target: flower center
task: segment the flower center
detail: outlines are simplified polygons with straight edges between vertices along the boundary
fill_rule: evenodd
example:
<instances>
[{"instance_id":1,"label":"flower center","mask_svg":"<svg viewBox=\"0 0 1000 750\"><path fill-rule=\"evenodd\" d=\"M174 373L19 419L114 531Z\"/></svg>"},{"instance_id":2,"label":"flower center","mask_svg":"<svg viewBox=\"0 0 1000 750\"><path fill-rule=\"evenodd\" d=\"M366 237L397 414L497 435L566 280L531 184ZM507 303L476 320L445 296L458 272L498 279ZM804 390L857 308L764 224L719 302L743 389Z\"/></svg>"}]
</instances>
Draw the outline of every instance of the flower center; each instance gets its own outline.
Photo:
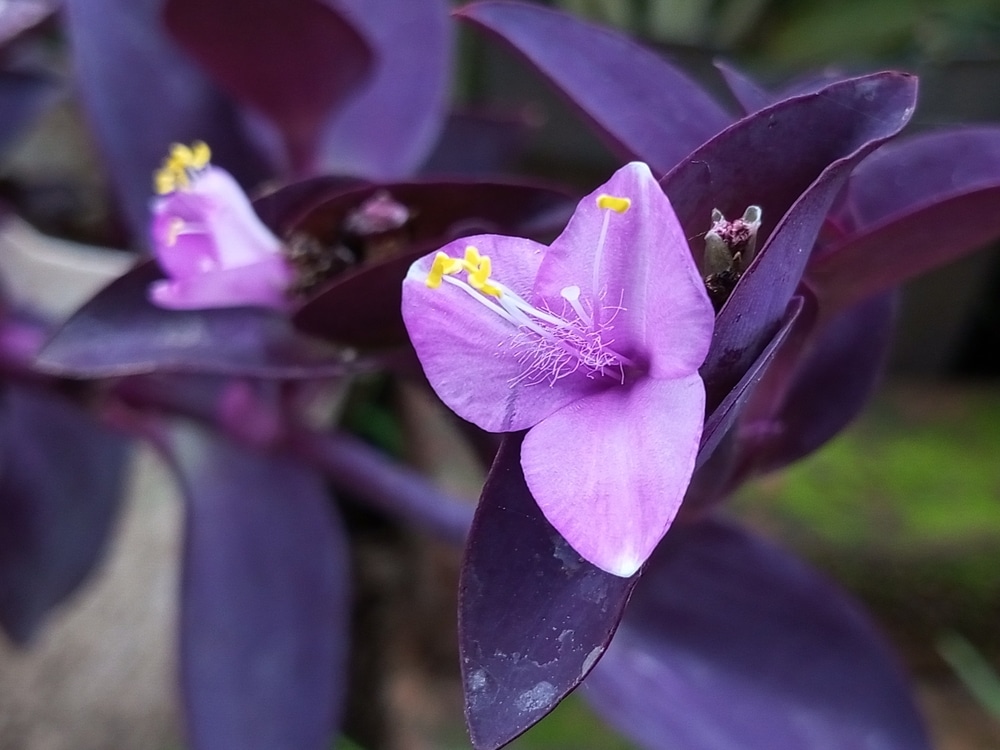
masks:
<instances>
[{"instance_id":1,"label":"flower center","mask_svg":"<svg viewBox=\"0 0 1000 750\"><path fill-rule=\"evenodd\" d=\"M584 368L587 377L608 376L624 384L626 368L635 363L612 347L614 320L623 309L621 297L613 304L606 303L606 290L599 290L600 267L611 214L624 214L631 205L631 199L601 194L597 199L597 206L605 211L594 257L594 273L591 299L583 299L579 285L573 284L563 287L555 310L547 301L541 306L533 305L492 276L492 261L472 245L466 246L463 258L455 258L439 251L435 256L426 279L428 288L437 289L444 283L455 286L515 327L516 331L510 342L525 370L509 384L532 384L547 382L551 384Z\"/></svg>"},{"instance_id":2,"label":"flower center","mask_svg":"<svg viewBox=\"0 0 1000 750\"><path fill-rule=\"evenodd\" d=\"M182 144L173 144L168 155L164 160L160 168L154 172L154 190L159 195L166 195L189 187L193 179L209 165L211 154L209 147L204 142L196 141L189 147Z\"/></svg>"}]
</instances>

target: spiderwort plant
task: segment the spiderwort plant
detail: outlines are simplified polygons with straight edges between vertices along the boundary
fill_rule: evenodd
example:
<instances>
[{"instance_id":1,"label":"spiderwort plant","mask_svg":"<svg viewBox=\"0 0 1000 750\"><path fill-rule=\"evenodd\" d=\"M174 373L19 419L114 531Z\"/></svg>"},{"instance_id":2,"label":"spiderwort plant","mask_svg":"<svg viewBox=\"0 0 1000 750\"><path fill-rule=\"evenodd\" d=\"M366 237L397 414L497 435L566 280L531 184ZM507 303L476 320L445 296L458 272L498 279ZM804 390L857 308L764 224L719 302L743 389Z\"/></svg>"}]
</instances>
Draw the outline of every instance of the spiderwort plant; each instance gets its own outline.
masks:
<instances>
[{"instance_id":1,"label":"spiderwort plant","mask_svg":"<svg viewBox=\"0 0 1000 750\"><path fill-rule=\"evenodd\" d=\"M204 142L197 142L190 147L176 143L153 179L158 196L153 200L151 235L157 261L170 279L152 284L150 298L159 306L186 309L251 305L283 309L287 307L287 291L294 274L283 256L281 243L257 217L246 195L228 172L210 164L210 149Z\"/></svg>"},{"instance_id":2,"label":"spiderwort plant","mask_svg":"<svg viewBox=\"0 0 1000 750\"><path fill-rule=\"evenodd\" d=\"M460 239L414 263L404 283L403 317L428 379L442 400L462 417L493 433L527 430L520 461L529 487L544 515L579 554L602 569L621 577L633 576L668 529L687 488L701 436L705 399L699 369L711 340L714 312L671 206L645 163L633 162L581 201L563 233L548 247L523 238L483 235Z\"/></svg>"}]
</instances>

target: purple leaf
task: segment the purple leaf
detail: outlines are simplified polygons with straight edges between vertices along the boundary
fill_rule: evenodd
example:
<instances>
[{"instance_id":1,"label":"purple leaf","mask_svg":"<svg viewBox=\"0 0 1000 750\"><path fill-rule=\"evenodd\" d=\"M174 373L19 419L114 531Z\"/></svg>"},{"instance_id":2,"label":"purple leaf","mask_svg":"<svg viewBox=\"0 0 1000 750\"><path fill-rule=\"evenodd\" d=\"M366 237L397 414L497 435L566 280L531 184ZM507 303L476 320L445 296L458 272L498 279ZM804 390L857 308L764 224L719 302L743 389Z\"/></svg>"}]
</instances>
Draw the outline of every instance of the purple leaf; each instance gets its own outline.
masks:
<instances>
[{"instance_id":1,"label":"purple leaf","mask_svg":"<svg viewBox=\"0 0 1000 750\"><path fill-rule=\"evenodd\" d=\"M848 201L857 227L853 233L826 247L811 260L807 275L818 294L824 314L829 315L985 245L1000 233L1000 128L974 128L923 135L878 152L860 166L849 182Z\"/></svg>"},{"instance_id":2,"label":"purple leaf","mask_svg":"<svg viewBox=\"0 0 1000 750\"><path fill-rule=\"evenodd\" d=\"M493 34L523 57L543 75L585 115L624 160L637 159L647 162L655 173L664 173L733 120L716 102L686 76L656 54L620 34L538 5L508 2L480 2L462 8L457 15Z\"/></svg>"},{"instance_id":3,"label":"purple leaf","mask_svg":"<svg viewBox=\"0 0 1000 750\"><path fill-rule=\"evenodd\" d=\"M853 216L861 227L875 227L894 215L910 214L917 208L932 205L944 199L1000 185L1000 127L985 127L950 128L909 138L888 145L863 162L851 176L848 186L848 203Z\"/></svg>"},{"instance_id":4,"label":"purple leaf","mask_svg":"<svg viewBox=\"0 0 1000 750\"><path fill-rule=\"evenodd\" d=\"M430 152L445 122L451 72L452 46L452 24L447 0L338 0L337 7L372 43L379 61L375 75L364 91L345 106L323 136L319 165L330 170L382 180L397 179L414 173Z\"/></svg>"},{"instance_id":5,"label":"purple leaf","mask_svg":"<svg viewBox=\"0 0 1000 750\"><path fill-rule=\"evenodd\" d=\"M586 683L585 694L605 719L645 749L682 748L689 750L741 750L752 748L921 750L930 747L905 681L891 653L857 606L813 571L780 550L736 528L714 521L674 527L651 561L610 648Z\"/></svg>"},{"instance_id":6,"label":"purple leaf","mask_svg":"<svg viewBox=\"0 0 1000 750\"><path fill-rule=\"evenodd\" d=\"M772 104L777 99L774 95L762 87L754 80L738 68L724 61L716 60L714 65L721 75L724 81L745 114L750 114L758 111Z\"/></svg>"},{"instance_id":7,"label":"purple leaf","mask_svg":"<svg viewBox=\"0 0 1000 750\"><path fill-rule=\"evenodd\" d=\"M109 377L156 372L195 372L275 378L308 378L334 375L366 366L356 359L349 364L337 349L296 332L284 316L259 308L230 308L207 310L165 310L150 303L146 295L150 284L163 276L155 264L149 261L135 268L107 286L65 322L38 356L38 367L46 372L75 377Z\"/></svg>"},{"instance_id":8,"label":"purple leaf","mask_svg":"<svg viewBox=\"0 0 1000 750\"><path fill-rule=\"evenodd\" d=\"M892 339L898 295L890 292L870 299L835 316L810 334L809 340L790 342L777 357L792 366L790 373L779 366L768 372L746 415L747 423L740 428L746 435L746 452L756 471L770 471L796 461L815 451L854 419L871 396L884 368Z\"/></svg>"},{"instance_id":9,"label":"purple leaf","mask_svg":"<svg viewBox=\"0 0 1000 750\"><path fill-rule=\"evenodd\" d=\"M275 123L283 134L293 164L302 171L313 166L319 139L328 122L367 78L374 63L371 48L355 27L324 0L238 0L166 0L163 17L169 32L225 90Z\"/></svg>"},{"instance_id":10,"label":"purple leaf","mask_svg":"<svg viewBox=\"0 0 1000 750\"><path fill-rule=\"evenodd\" d=\"M343 674L346 667L349 609L346 542L320 477L287 459L249 453L214 436L191 428L172 432L169 453L178 470L187 501L182 580L180 636L181 679L188 736L193 750L271 750L278 748L313 750L329 747L344 694Z\"/></svg>"},{"instance_id":11,"label":"purple leaf","mask_svg":"<svg viewBox=\"0 0 1000 750\"><path fill-rule=\"evenodd\" d=\"M255 212L264 224L279 236L287 236L295 225L314 206L332 196L369 185L367 181L340 175L324 175L296 181L260 196L252 201Z\"/></svg>"},{"instance_id":12,"label":"purple leaf","mask_svg":"<svg viewBox=\"0 0 1000 750\"><path fill-rule=\"evenodd\" d=\"M609 642L637 577L625 579L604 572L579 557L544 518L526 487L520 464L521 435L505 435L483 492L467 544L460 587L459 618L461 662L466 699L466 716L475 749L499 748L537 722L583 679L600 657Z\"/></svg>"},{"instance_id":13,"label":"purple leaf","mask_svg":"<svg viewBox=\"0 0 1000 750\"><path fill-rule=\"evenodd\" d=\"M516 165L530 133L534 128L528 113L504 116L484 113L463 113L450 114L438 143L421 170L426 175L442 174L456 176L476 177L510 171Z\"/></svg>"},{"instance_id":14,"label":"purple leaf","mask_svg":"<svg viewBox=\"0 0 1000 750\"><path fill-rule=\"evenodd\" d=\"M754 394L761 380L767 377L768 369L777 354L785 343L794 327L803 324L810 327L815 317L815 303L810 300L808 307L804 297L799 296L792 299L782 323L781 327L755 361L747 370L739 381L706 419L696 466L696 471L709 459L719 443L736 421L746 403Z\"/></svg>"},{"instance_id":15,"label":"purple leaf","mask_svg":"<svg viewBox=\"0 0 1000 750\"><path fill-rule=\"evenodd\" d=\"M25 645L38 631L47 613L78 586L100 557L112 526L119 502L121 474L126 456L125 441L104 429L71 404L58 397L8 385L3 392L0 431L3 459L0 474L0 624L13 641Z\"/></svg>"},{"instance_id":16,"label":"purple leaf","mask_svg":"<svg viewBox=\"0 0 1000 750\"><path fill-rule=\"evenodd\" d=\"M542 185L470 181L448 182L410 182L335 191L327 200L316 203L297 223L297 228L328 244L338 243L347 215L378 191L385 191L408 210L413 220L406 227L406 241L400 244L395 257L373 260L336 278L322 292L302 306L295 316L295 325L307 333L356 346L373 347L405 343L406 337L399 311L402 282L411 261L457 237L483 232L501 232L531 236L557 231L563 225L572 209L572 202L560 191Z\"/></svg>"},{"instance_id":17,"label":"purple leaf","mask_svg":"<svg viewBox=\"0 0 1000 750\"><path fill-rule=\"evenodd\" d=\"M710 141L664 178L663 183L688 237L701 236L709 227L712 208L738 217L748 205L760 205L764 215L758 238L759 252L718 316L712 349L701 371L706 383L710 411L738 381L776 331L802 275L812 247L829 208L851 170L863 157L902 128L913 112L917 80L901 73L882 73L836 83L819 92L780 102L744 119Z\"/></svg>"},{"instance_id":18,"label":"purple leaf","mask_svg":"<svg viewBox=\"0 0 1000 750\"><path fill-rule=\"evenodd\" d=\"M65 0L64 7L73 56L73 66L84 109L103 154L118 196L136 238L145 238L149 218L148 205L152 190L152 175L172 142L186 143L201 139L211 144L217 163L226 168L244 185L254 185L270 172L244 134L236 110L167 38L158 18L163 0Z\"/></svg>"}]
</instances>

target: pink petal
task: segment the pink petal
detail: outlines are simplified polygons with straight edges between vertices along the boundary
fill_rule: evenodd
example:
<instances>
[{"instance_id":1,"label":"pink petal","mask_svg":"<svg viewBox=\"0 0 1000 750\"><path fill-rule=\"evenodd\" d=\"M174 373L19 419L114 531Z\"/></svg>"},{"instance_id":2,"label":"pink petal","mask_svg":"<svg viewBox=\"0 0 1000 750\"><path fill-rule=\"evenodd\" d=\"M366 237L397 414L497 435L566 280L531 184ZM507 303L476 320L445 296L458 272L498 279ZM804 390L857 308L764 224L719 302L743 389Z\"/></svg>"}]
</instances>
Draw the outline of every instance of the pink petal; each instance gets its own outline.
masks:
<instances>
[{"instance_id":1,"label":"pink petal","mask_svg":"<svg viewBox=\"0 0 1000 750\"><path fill-rule=\"evenodd\" d=\"M157 306L173 309L200 309L245 306L267 307L282 311L288 310L289 304L286 290L291 281L292 273L281 257L273 256L257 263L179 278L162 280L151 285L149 291L150 298Z\"/></svg>"},{"instance_id":2,"label":"pink petal","mask_svg":"<svg viewBox=\"0 0 1000 750\"><path fill-rule=\"evenodd\" d=\"M646 560L669 527L680 506L692 474L704 418L704 386L698 374L672 380L644 379L632 386L607 389L566 406L531 428L522 444L521 462L527 484L545 517L581 556L609 573L625 577L633 575Z\"/></svg>"},{"instance_id":3,"label":"pink petal","mask_svg":"<svg viewBox=\"0 0 1000 750\"><path fill-rule=\"evenodd\" d=\"M204 200L204 209L200 218L206 232L212 235L215 239L219 261L225 267L244 265L259 261L280 252L281 243L260 220L243 190L229 173L219 168L209 167L202 175L198 176L193 187L193 194Z\"/></svg>"},{"instance_id":4,"label":"pink petal","mask_svg":"<svg viewBox=\"0 0 1000 750\"><path fill-rule=\"evenodd\" d=\"M641 364L654 378L680 377L696 371L706 357L714 324L714 312L682 229L665 194L644 163L633 162L618 170L609 181L582 200L563 233L554 241L540 269L534 292L537 298L559 301L560 290L569 285L578 285L589 304L595 293L603 293L604 319L614 315L612 336L615 349ZM597 207L597 197L604 194L631 199L629 211L619 214ZM594 266L604 217L609 216L608 228L596 276Z\"/></svg>"},{"instance_id":5,"label":"pink petal","mask_svg":"<svg viewBox=\"0 0 1000 750\"><path fill-rule=\"evenodd\" d=\"M532 353L518 343L518 328L463 290L444 281L439 288L431 289L426 284L427 273L433 262L433 253L414 263L403 283L402 314L412 343L429 382L441 400L461 417L488 431L499 432L515 431L530 427L563 406L606 385L587 378L583 369L552 384L523 379L528 367L524 359ZM492 260L493 277L521 296L528 295L546 247L530 240L496 235L480 235L455 241L440 249L451 257L462 258L467 245L472 245Z\"/></svg>"}]
</instances>

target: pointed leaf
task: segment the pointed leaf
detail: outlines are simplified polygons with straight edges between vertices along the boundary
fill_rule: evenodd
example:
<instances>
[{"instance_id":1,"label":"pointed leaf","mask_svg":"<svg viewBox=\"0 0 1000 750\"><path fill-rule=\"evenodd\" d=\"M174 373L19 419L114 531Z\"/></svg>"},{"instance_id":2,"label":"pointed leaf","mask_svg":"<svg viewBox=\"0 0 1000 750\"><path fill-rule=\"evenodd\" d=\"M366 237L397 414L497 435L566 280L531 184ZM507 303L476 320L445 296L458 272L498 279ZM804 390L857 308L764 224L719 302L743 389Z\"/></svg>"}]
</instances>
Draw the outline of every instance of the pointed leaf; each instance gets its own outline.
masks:
<instances>
[{"instance_id":1,"label":"pointed leaf","mask_svg":"<svg viewBox=\"0 0 1000 750\"><path fill-rule=\"evenodd\" d=\"M790 303L781 327L765 348L739 381L706 419L696 466L696 471L709 459L719 443L739 417L744 406L753 395L761 381L767 377L768 369L795 327L799 325L811 326L815 316L815 302L798 295Z\"/></svg>"},{"instance_id":2,"label":"pointed leaf","mask_svg":"<svg viewBox=\"0 0 1000 750\"><path fill-rule=\"evenodd\" d=\"M395 257L373 259L336 278L322 291L300 308L294 319L297 327L306 332L332 340L362 347L397 345L407 342L400 311L402 281L412 261L458 237L484 232L499 232L528 237L553 233L564 225L573 205L562 192L541 185L478 181L410 182L338 191L327 200L316 204L297 224L297 229L332 245L340 241L343 225L348 214L377 192L384 191L406 208L413 219L405 228L405 241L394 247Z\"/></svg>"},{"instance_id":3,"label":"pointed leaf","mask_svg":"<svg viewBox=\"0 0 1000 750\"><path fill-rule=\"evenodd\" d=\"M622 158L646 161L655 173L664 173L733 120L711 97L671 64L621 34L544 7L515 2L479 2L458 10L457 16L489 32L526 59L586 116Z\"/></svg>"},{"instance_id":4,"label":"pointed leaf","mask_svg":"<svg viewBox=\"0 0 1000 750\"><path fill-rule=\"evenodd\" d=\"M728 88L742 108L744 114L751 114L772 104L776 98L773 94L765 89L743 71L727 62L716 60L714 65L721 75Z\"/></svg>"},{"instance_id":5,"label":"pointed leaf","mask_svg":"<svg viewBox=\"0 0 1000 750\"><path fill-rule=\"evenodd\" d=\"M329 747L344 693L349 615L346 541L320 476L284 458L252 454L208 433L191 428L173 431L168 451L179 473L187 501L182 577L180 637L181 680L189 739L193 750L272 750L277 747L316 750Z\"/></svg>"},{"instance_id":6,"label":"pointed leaf","mask_svg":"<svg viewBox=\"0 0 1000 750\"><path fill-rule=\"evenodd\" d=\"M242 0L235 4L228 0L167 0L162 18L176 41L233 97L268 117L281 130L294 164L302 170L312 166L318 139L329 121L368 77L374 63L371 47L350 22L323 0Z\"/></svg>"},{"instance_id":7,"label":"pointed leaf","mask_svg":"<svg viewBox=\"0 0 1000 750\"><path fill-rule=\"evenodd\" d=\"M500 115L492 113L453 112L448 118L443 131L434 149L421 169L421 173L427 175L441 174L456 176L477 177L508 172L517 165L531 133L535 129L527 111L516 115Z\"/></svg>"},{"instance_id":8,"label":"pointed leaf","mask_svg":"<svg viewBox=\"0 0 1000 750\"><path fill-rule=\"evenodd\" d=\"M24 645L36 634L49 610L64 600L81 582L100 557L112 528L120 495L123 470L127 454L125 440L105 430L63 398L9 385L0 398L0 445L4 454L0 468L0 624L12 640Z\"/></svg>"},{"instance_id":9,"label":"pointed leaf","mask_svg":"<svg viewBox=\"0 0 1000 750\"><path fill-rule=\"evenodd\" d=\"M853 216L859 227L873 227L896 215L910 214L917 208L929 206L948 198L997 186L1000 182L1000 127L982 126L947 129L908 138L888 145L867 159L852 175L848 187L848 202Z\"/></svg>"},{"instance_id":10,"label":"pointed leaf","mask_svg":"<svg viewBox=\"0 0 1000 750\"><path fill-rule=\"evenodd\" d=\"M774 470L805 457L820 447L853 420L869 400L884 369L892 340L899 293L889 292L870 299L835 316L810 333L808 340L791 342L777 357L790 365L790 371L779 365L765 376L765 380L747 411L749 443L745 448L758 471Z\"/></svg>"},{"instance_id":11,"label":"pointed leaf","mask_svg":"<svg viewBox=\"0 0 1000 750\"><path fill-rule=\"evenodd\" d=\"M520 464L521 434L505 435L483 492L467 544L460 586L459 620L461 661L466 700L466 716L475 749L499 748L537 722L583 679L601 656L615 629L636 578L625 579L604 572L582 559L545 520L526 487Z\"/></svg>"},{"instance_id":12,"label":"pointed leaf","mask_svg":"<svg viewBox=\"0 0 1000 750\"><path fill-rule=\"evenodd\" d=\"M334 375L367 366L355 358L349 364L342 353L330 346L296 332L285 317L263 308L227 308L207 310L168 310L155 306L147 299L149 284L163 276L155 263L147 262L136 267L106 287L65 322L41 352L36 365L47 372L74 377L110 377L155 372L195 372L277 378L304 378Z\"/></svg>"},{"instance_id":13,"label":"pointed leaf","mask_svg":"<svg viewBox=\"0 0 1000 750\"><path fill-rule=\"evenodd\" d=\"M268 174L268 169L243 133L236 110L167 38L159 17L162 0L65 0L65 18L73 56L73 68L85 112L102 151L125 216L138 242L146 239L153 170L158 167L171 143L204 140L212 145L215 162L229 171L244 185L254 185Z\"/></svg>"},{"instance_id":14,"label":"pointed leaf","mask_svg":"<svg viewBox=\"0 0 1000 750\"><path fill-rule=\"evenodd\" d=\"M444 125L450 82L453 39L448 0L338 0L337 7L369 39L377 55L378 67L363 92L344 107L323 135L320 166L330 170L382 180L397 179L414 173L430 152Z\"/></svg>"},{"instance_id":15,"label":"pointed leaf","mask_svg":"<svg viewBox=\"0 0 1000 750\"><path fill-rule=\"evenodd\" d=\"M707 230L714 207L729 216L740 216L748 205L760 205L764 218L757 238L759 252L718 316L712 348L701 371L706 382L709 410L713 409L739 380L775 332L802 275L812 247L830 207L848 175L861 159L903 127L913 112L917 84L914 77L898 73L881 73L836 83L819 92L780 102L744 119L706 144L662 181L688 237L698 237Z\"/></svg>"},{"instance_id":16,"label":"pointed leaf","mask_svg":"<svg viewBox=\"0 0 1000 750\"><path fill-rule=\"evenodd\" d=\"M930 747L905 681L892 654L857 605L799 561L744 531L716 521L674 527L651 561L612 645L585 685L585 694L601 715L639 745L648 749L735 750L754 748L919 750Z\"/></svg>"},{"instance_id":17,"label":"pointed leaf","mask_svg":"<svg viewBox=\"0 0 1000 750\"><path fill-rule=\"evenodd\" d=\"M823 249L811 262L806 274L819 295L824 315L831 315L862 300L980 248L1000 235L1000 129L983 127L946 131L912 138L876 154L862 164L849 183L848 201L857 226L854 232Z\"/></svg>"}]
</instances>

